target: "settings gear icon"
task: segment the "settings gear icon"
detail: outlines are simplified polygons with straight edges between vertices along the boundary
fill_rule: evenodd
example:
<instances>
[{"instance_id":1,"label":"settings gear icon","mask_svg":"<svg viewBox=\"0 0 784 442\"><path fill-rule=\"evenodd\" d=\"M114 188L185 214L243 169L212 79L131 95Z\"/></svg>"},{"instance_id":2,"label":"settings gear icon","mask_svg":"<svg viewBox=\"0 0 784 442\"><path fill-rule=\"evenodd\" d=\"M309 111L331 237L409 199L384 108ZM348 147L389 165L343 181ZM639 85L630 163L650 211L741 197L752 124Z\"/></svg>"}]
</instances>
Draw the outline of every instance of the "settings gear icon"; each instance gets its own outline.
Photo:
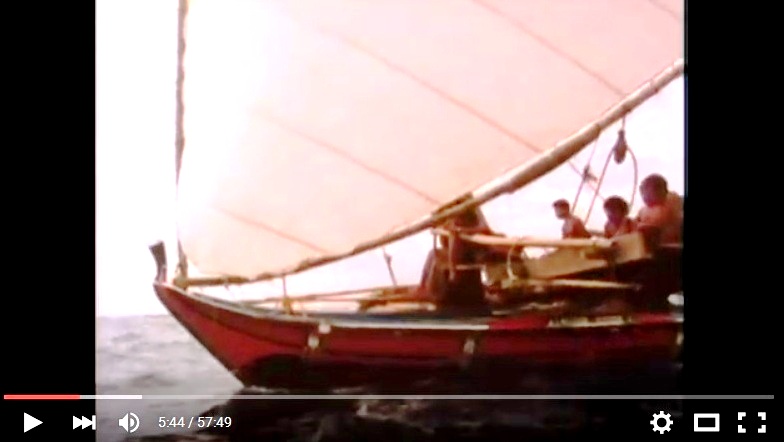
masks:
<instances>
[{"instance_id":1,"label":"settings gear icon","mask_svg":"<svg viewBox=\"0 0 784 442\"><path fill-rule=\"evenodd\" d=\"M658 414L653 414L651 424L653 428L653 431L658 431L660 435L671 430L669 429L673 423L671 419L671 414L662 412L661 410ZM659 425L660 419L665 421L664 425Z\"/></svg>"}]
</instances>

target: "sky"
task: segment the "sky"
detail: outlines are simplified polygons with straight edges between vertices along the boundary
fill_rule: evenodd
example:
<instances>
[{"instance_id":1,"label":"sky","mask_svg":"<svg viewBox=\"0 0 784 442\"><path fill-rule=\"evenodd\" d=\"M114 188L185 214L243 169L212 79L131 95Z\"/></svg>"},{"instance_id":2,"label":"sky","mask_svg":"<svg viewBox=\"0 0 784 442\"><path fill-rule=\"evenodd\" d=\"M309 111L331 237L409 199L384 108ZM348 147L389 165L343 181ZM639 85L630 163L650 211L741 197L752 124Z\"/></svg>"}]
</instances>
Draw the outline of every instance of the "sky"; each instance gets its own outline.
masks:
<instances>
[{"instance_id":1,"label":"sky","mask_svg":"<svg viewBox=\"0 0 784 442\"><path fill-rule=\"evenodd\" d=\"M167 313L151 290L155 267L147 246L158 240L165 240L170 249L176 245L174 155L177 0L137 0L133 2L96 0L96 299L98 316L117 316ZM627 119L627 139L638 160L639 179L652 172L662 173L676 192L684 194L684 126L683 82L679 79L636 110ZM492 228L508 234L559 236L560 224L552 216L551 202L560 197L573 201L580 177L565 165L523 189L492 201L484 209ZM388 271L379 252L372 252L332 267L309 272L291 279L288 286L292 293L352 288L390 282ZM417 280L432 237L426 233L388 247L397 279L403 283ZM627 161L619 166L611 165L602 188L603 196L617 194L629 200L633 187L633 166ZM591 168L598 174L616 138L617 127L606 130L596 144L595 155L592 144L571 161L581 169L591 158ZM591 201L592 193L585 189L575 212L584 218ZM598 229L603 223L600 199L593 210L588 224ZM256 293L279 291L279 284L272 283L245 288ZM633 209L640 208L638 194Z\"/></svg>"}]
</instances>

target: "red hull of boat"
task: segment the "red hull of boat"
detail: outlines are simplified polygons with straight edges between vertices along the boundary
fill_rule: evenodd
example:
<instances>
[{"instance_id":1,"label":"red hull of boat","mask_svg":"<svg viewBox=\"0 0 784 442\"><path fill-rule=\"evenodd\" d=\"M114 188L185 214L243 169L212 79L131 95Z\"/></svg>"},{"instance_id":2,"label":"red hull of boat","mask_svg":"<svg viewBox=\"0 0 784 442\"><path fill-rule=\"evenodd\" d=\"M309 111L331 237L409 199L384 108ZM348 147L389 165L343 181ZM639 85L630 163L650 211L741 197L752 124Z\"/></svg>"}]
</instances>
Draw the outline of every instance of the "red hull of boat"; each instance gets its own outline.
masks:
<instances>
[{"instance_id":1,"label":"red hull of boat","mask_svg":"<svg viewBox=\"0 0 784 442\"><path fill-rule=\"evenodd\" d=\"M229 370L245 385L270 385L282 382L302 380L303 373L293 367L333 368L331 376L348 375L359 371L337 367L362 366L371 372L383 369L458 369L473 366L557 365L574 366L583 364L627 367L659 361L673 361L680 346L681 317L670 313L640 313L628 318L625 323L602 321L576 323L556 322L546 316L529 313L518 316L455 319L433 317L357 315L331 315L293 316L270 310L249 309L232 303L189 293L169 284L155 283L155 291L168 310ZM274 361L286 361L276 373ZM339 381L330 377L327 381Z\"/></svg>"}]
</instances>

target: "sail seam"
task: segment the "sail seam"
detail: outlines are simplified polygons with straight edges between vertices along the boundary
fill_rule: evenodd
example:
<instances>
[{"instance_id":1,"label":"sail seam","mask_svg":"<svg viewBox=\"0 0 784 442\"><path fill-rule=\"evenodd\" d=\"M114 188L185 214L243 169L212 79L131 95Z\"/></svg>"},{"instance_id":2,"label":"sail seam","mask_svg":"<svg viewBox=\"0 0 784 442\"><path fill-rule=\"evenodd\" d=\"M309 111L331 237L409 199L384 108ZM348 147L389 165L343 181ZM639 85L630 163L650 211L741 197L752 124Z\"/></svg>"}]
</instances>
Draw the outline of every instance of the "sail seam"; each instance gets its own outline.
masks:
<instances>
[{"instance_id":1,"label":"sail seam","mask_svg":"<svg viewBox=\"0 0 784 442\"><path fill-rule=\"evenodd\" d=\"M479 6L493 13L506 21L519 31L529 36L554 53L558 56L572 64L599 82L621 98L627 95L623 90L564 51L558 48L542 36L535 33L521 22L507 15L499 9L486 3L485 0L470 0ZM576 173L582 177L584 175L582 170L571 161L565 163ZM603 199L603 197L591 182L587 184ZM662 6L658 5L659 7L671 12ZM656 0L648 0L654 2Z\"/></svg>"},{"instance_id":2,"label":"sail seam","mask_svg":"<svg viewBox=\"0 0 784 442\"><path fill-rule=\"evenodd\" d=\"M305 25L324 35L331 37L381 63L391 70L405 76L437 96L468 113L507 136L513 139L513 140L536 153L542 153L543 149L495 121L467 103L460 100L433 85L402 66L395 63L389 59L373 51L356 41L346 36L309 22ZM294 17L290 14L285 14L293 19L304 24L300 18Z\"/></svg>"},{"instance_id":3,"label":"sail seam","mask_svg":"<svg viewBox=\"0 0 784 442\"><path fill-rule=\"evenodd\" d=\"M626 95L624 91L601 75L582 63L574 57L557 47L545 38L533 31L520 21L509 16L496 7L489 4L482 0L470 0L479 6L493 13L509 23L518 30L532 38L558 56L572 64L599 82L621 98Z\"/></svg>"},{"instance_id":4,"label":"sail seam","mask_svg":"<svg viewBox=\"0 0 784 442\"><path fill-rule=\"evenodd\" d=\"M333 144L315 137L296 127L276 116L264 110L264 118L271 123L274 124L283 130L296 135L308 141L321 148L341 157L345 160L352 163L373 174L414 194L432 204L440 204L441 202L436 198L410 185L399 179L373 167L352 156L344 150Z\"/></svg>"},{"instance_id":5,"label":"sail seam","mask_svg":"<svg viewBox=\"0 0 784 442\"><path fill-rule=\"evenodd\" d=\"M666 6L660 3L656 0L648 0L653 6L677 20L680 21L681 19L679 16L677 12L670 9Z\"/></svg>"},{"instance_id":6,"label":"sail seam","mask_svg":"<svg viewBox=\"0 0 784 442\"><path fill-rule=\"evenodd\" d=\"M241 222L261 229L269 232L277 236L287 240L301 245L320 253L329 253L331 252L307 241L279 230L273 227L261 222L243 217L227 209L217 205L211 205L217 210L224 215Z\"/></svg>"},{"instance_id":7,"label":"sail seam","mask_svg":"<svg viewBox=\"0 0 784 442\"><path fill-rule=\"evenodd\" d=\"M326 36L331 37L377 61L394 71L408 78L435 95L461 109L496 130L509 137L520 145L538 154L545 150L507 128L468 104L461 101L429 83L409 70L374 52L363 45L339 33L305 21L286 12L279 11L293 20ZM566 164L577 174L582 176L582 170L570 161Z\"/></svg>"}]
</instances>

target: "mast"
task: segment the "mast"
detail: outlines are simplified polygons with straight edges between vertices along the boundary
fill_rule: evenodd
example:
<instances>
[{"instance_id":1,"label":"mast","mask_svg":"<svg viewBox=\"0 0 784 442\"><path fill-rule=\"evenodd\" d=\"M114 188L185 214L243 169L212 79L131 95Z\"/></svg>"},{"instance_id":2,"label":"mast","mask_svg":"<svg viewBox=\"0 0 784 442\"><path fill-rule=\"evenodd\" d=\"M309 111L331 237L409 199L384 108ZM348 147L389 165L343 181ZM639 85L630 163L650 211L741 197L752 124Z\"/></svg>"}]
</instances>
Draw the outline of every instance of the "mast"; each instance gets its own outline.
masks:
<instances>
[{"instance_id":1,"label":"mast","mask_svg":"<svg viewBox=\"0 0 784 442\"><path fill-rule=\"evenodd\" d=\"M177 61L176 96L175 127L175 186L179 190L179 179L184 148L184 128L183 124L184 110L183 88L184 78L184 56L186 47L185 40L185 23L188 7L188 0L179 0L178 13L177 40L178 38L177 51L178 56ZM188 262L178 234L177 244L178 254L178 262L176 275L183 278L187 278L188 274Z\"/></svg>"}]
</instances>

